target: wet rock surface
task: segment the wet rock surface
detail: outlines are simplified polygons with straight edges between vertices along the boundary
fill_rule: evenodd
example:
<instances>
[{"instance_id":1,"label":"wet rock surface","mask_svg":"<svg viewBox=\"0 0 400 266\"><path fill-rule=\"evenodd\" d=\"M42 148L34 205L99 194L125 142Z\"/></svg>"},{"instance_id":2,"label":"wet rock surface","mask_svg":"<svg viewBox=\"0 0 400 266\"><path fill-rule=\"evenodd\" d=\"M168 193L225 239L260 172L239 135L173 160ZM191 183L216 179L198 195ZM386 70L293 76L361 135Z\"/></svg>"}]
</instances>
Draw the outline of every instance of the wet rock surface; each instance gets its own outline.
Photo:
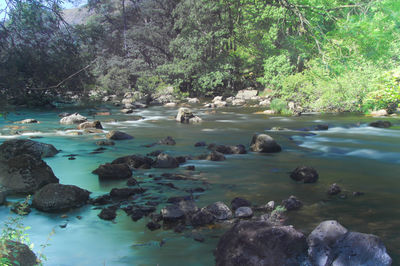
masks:
<instances>
[{"instance_id":1,"label":"wet rock surface","mask_svg":"<svg viewBox=\"0 0 400 266\"><path fill-rule=\"evenodd\" d=\"M255 134L252 139L250 146L250 150L255 152L266 153L273 153L280 152L282 149L280 145L270 136L265 134Z\"/></svg>"},{"instance_id":2,"label":"wet rock surface","mask_svg":"<svg viewBox=\"0 0 400 266\"><path fill-rule=\"evenodd\" d=\"M301 181L305 183L314 183L318 180L319 176L317 172L314 168L305 166L299 166L291 172L290 176L293 180L297 181Z\"/></svg>"},{"instance_id":3,"label":"wet rock surface","mask_svg":"<svg viewBox=\"0 0 400 266\"><path fill-rule=\"evenodd\" d=\"M107 139L116 140L129 140L134 138L134 137L128 134L121 131L117 131L113 130L106 134Z\"/></svg>"},{"instance_id":4,"label":"wet rock surface","mask_svg":"<svg viewBox=\"0 0 400 266\"><path fill-rule=\"evenodd\" d=\"M276 226L264 221L241 221L235 225L222 236L215 251L216 265L290 265L299 265L299 260L305 253L307 249L306 237L301 233L297 231L292 227L288 226Z\"/></svg>"},{"instance_id":5,"label":"wet rock surface","mask_svg":"<svg viewBox=\"0 0 400 266\"><path fill-rule=\"evenodd\" d=\"M132 176L132 172L128 165L124 163L118 164L113 164L107 163L103 165L101 165L96 169L92 172L97 175L98 175L100 180L114 180L127 179L131 177Z\"/></svg>"},{"instance_id":6,"label":"wet rock surface","mask_svg":"<svg viewBox=\"0 0 400 266\"><path fill-rule=\"evenodd\" d=\"M48 212L60 211L80 207L84 205L88 202L90 192L73 185L52 184L48 184L37 191L34 195L32 202L32 206L37 209L41 211Z\"/></svg>"}]
</instances>

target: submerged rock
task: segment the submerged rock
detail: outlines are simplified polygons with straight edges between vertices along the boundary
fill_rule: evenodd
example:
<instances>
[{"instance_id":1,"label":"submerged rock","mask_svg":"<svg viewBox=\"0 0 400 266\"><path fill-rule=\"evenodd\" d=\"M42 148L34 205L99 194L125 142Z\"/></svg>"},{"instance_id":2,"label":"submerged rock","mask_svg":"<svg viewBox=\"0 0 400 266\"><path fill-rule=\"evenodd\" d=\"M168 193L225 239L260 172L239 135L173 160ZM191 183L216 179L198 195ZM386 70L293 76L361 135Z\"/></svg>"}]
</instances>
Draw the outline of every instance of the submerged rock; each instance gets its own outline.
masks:
<instances>
[{"instance_id":1,"label":"submerged rock","mask_svg":"<svg viewBox=\"0 0 400 266\"><path fill-rule=\"evenodd\" d=\"M286 210L290 211L291 210L296 210L300 209L303 205L303 203L294 196L292 195L287 199L282 201L282 205L286 208Z\"/></svg>"},{"instance_id":2,"label":"submerged rock","mask_svg":"<svg viewBox=\"0 0 400 266\"><path fill-rule=\"evenodd\" d=\"M101 141L97 141L96 144L96 145L101 146L114 146L115 144L115 142L110 140L99 140Z\"/></svg>"},{"instance_id":3,"label":"submerged rock","mask_svg":"<svg viewBox=\"0 0 400 266\"><path fill-rule=\"evenodd\" d=\"M248 266L273 265L301 265L300 261L306 252L307 248L306 237L300 232L296 231L293 227L287 226L274 226L267 222L263 221L241 221L235 225L221 237L215 252L216 262L216 266L229 265L244 265Z\"/></svg>"},{"instance_id":4,"label":"submerged rock","mask_svg":"<svg viewBox=\"0 0 400 266\"><path fill-rule=\"evenodd\" d=\"M137 168L144 169L150 169L152 164L154 163L153 159L151 159L151 158L139 155L127 155L129 156L124 156L116 159L110 164L126 164L132 169L139 169Z\"/></svg>"},{"instance_id":5,"label":"submerged rock","mask_svg":"<svg viewBox=\"0 0 400 266\"><path fill-rule=\"evenodd\" d=\"M32 206L41 211L48 212L67 210L67 209L80 207L86 204L89 199L90 192L86 190L73 185L52 184L48 184L37 191L34 195L32 202Z\"/></svg>"},{"instance_id":6,"label":"submerged rock","mask_svg":"<svg viewBox=\"0 0 400 266\"><path fill-rule=\"evenodd\" d=\"M77 113L76 113L69 115L62 118L60 121L61 124L70 125L75 124L79 124L83 123L87 121L87 118Z\"/></svg>"},{"instance_id":7,"label":"submerged rock","mask_svg":"<svg viewBox=\"0 0 400 266\"><path fill-rule=\"evenodd\" d=\"M216 151L212 151L206 158L206 160L215 161L222 161L226 160L225 156L221 153Z\"/></svg>"},{"instance_id":8,"label":"submerged rock","mask_svg":"<svg viewBox=\"0 0 400 266\"><path fill-rule=\"evenodd\" d=\"M91 173L93 173L98 175L100 180L112 180L127 179L131 177L132 176L132 172L128 165L124 163L120 164L114 164L106 163L108 164L101 165L96 169Z\"/></svg>"},{"instance_id":9,"label":"submerged rock","mask_svg":"<svg viewBox=\"0 0 400 266\"><path fill-rule=\"evenodd\" d=\"M252 139L250 149L255 152L267 153L271 153L280 152L282 149L280 145L271 137L269 135L263 134L255 134Z\"/></svg>"},{"instance_id":10,"label":"submerged rock","mask_svg":"<svg viewBox=\"0 0 400 266\"><path fill-rule=\"evenodd\" d=\"M156 168L175 168L179 167L179 164L177 160L173 156L163 153L162 153L158 155L156 161L153 166Z\"/></svg>"},{"instance_id":11,"label":"submerged rock","mask_svg":"<svg viewBox=\"0 0 400 266\"><path fill-rule=\"evenodd\" d=\"M159 141L158 144L165 145L175 145L176 143L176 142L171 136L167 136L166 138Z\"/></svg>"},{"instance_id":12,"label":"submerged rock","mask_svg":"<svg viewBox=\"0 0 400 266\"><path fill-rule=\"evenodd\" d=\"M383 121L379 120L380 121L371 122L369 125L369 126L379 128L388 128L392 126L391 122L387 121Z\"/></svg>"},{"instance_id":13,"label":"submerged rock","mask_svg":"<svg viewBox=\"0 0 400 266\"><path fill-rule=\"evenodd\" d=\"M4 205L6 202L6 193L4 191L0 191L0 206Z\"/></svg>"},{"instance_id":14,"label":"submerged rock","mask_svg":"<svg viewBox=\"0 0 400 266\"><path fill-rule=\"evenodd\" d=\"M165 222L175 222L184 218L185 217L185 213L176 205L167 205L167 206L162 209L161 208L161 213L162 217Z\"/></svg>"},{"instance_id":15,"label":"submerged rock","mask_svg":"<svg viewBox=\"0 0 400 266\"><path fill-rule=\"evenodd\" d=\"M305 166L300 166L295 169L294 169L290 175L291 178L296 181L302 181L305 183L314 183L318 180L319 176L317 172L314 168Z\"/></svg>"},{"instance_id":16,"label":"submerged rock","mask_svg":"<svg viewBox=\"0 0 400 266\"><path fill-rule=\"evenodd\" d=\"M118 131L113 130L106 134L107 139L118 140L126 140L133 139L134 137L126 133L119 131Z\"/></svg>"},{"instance_id":17,"label":"submerged rock","mask_svg":"<svg viewBox=\"0 0 400 266\"><path fill-rule=\"evenodd\" d=\"M335 183L330 186L328 192L327 190L328 195L333 195L331 196L339 194L341 192L341 188Z\"/></svg>"},{"instance_id":18,"label":"submerged rock","mask_svg":"<svg viewBox=\"0 0 400 266\"><path fill-rule=\"evenodd\" d=\"M195 213L191 216L190 221L191 225L196 226L203 226L211 224L213 224L215 220L215 216L206 208L202 208L202 209Z\"/></svg>"},{"instance_id":19,"label":"submerged rock","mask_svg":"<svg viewBox=\"0 0 400 266\"><path fill-rule=\"evenodd\" d=\"M349 231L335 220L321 222L311 233L308 237L307 240L309 246L308 251L309 257L312 264L317 266L332 265L391 265L392 261L389 255L387 254L386 249L382 242L377 236L359 233L357 232L347 232Z\"/></svg>"}]
</instances>

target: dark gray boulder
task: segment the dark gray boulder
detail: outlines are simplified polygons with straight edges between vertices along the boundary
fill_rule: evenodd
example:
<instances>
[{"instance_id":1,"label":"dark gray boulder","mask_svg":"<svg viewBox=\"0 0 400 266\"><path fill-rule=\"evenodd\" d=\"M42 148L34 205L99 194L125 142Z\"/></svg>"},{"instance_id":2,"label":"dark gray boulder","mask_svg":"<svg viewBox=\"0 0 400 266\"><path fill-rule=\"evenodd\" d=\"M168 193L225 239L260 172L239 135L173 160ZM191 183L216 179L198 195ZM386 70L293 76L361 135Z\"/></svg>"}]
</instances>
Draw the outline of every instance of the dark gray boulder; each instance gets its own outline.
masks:
<instances>
[{"instance_id":1,"label":"dark gray boulder","mask_svg":"<svg viewBox=\"0 0 400 266\"><path fill-rule=\"evenodd\" d=\"M42 159L26 154L18 155L6 161L0 161L0 184L8 193L33 194L37 190L46 185L52 183L59 183L58 178L54 174L52 170Z\"/></svg>"},{"instance_id":2,"label":"dark gray boulder","mask_svg":"<svg viewBox=\"0 0 400 266\"><path fill-rule=\"evenodd\" d=\"M290 176L293 180L297 181L301 181L305 183L314 183L318 180L319 176L317 172L314 168L305 166L299 166L291 172Z\"/></svg>"},{"instance_id":3,"label":"dark gray boulder","mask_svg":"<svg viewBox=\"0 0 400 266\"><path fill-rule=\"evenodd\" d=\"M215 216L213 217L218 220L224 220L231 219L233 216L232 212L226 204L222 202L216 202L212 204L211 204L206 207L207 211L208 211Z\"/></svg>"},{"instance_id":4,"label":"dark gray boulder","mask_svg":"<svg viewBox=\"0 0 400 266\"><path fill-rule=\"evenodd\" d=\"M208 144L208 149L214 151L224 154L246 154L247 152L245 146L241 144L239 144L235 146L222 145L210 144L209 146Z\"/></svg>"},{"instance_id":5,"label":"dark gray boulder","mask_svg":"<svg viewBox=\"0 0 400 266\"><path fill-rule=\"evenodd\" d=\"M190 221L191 225L195 226L195 227L199 226L203 226L207 225L212 224L214 223L215 219L214 215L209 211L208 212L207 208L202 208L202 209L195 213L190 217Z\"/></svg>"},{"instance_id":6,"label":"dark gray boulder","mask_svg":"<svg viewBox=\"0 0 400 266\"><path fill-rule=\"evenodd\" d=\"M5 204L6 202L6 193L4 191L0 191L0 206Z\"/></svg>"},{"instance_id":7,"label":"dark gray boulder","mask_svg":"<svg viewBox=\"0 0 400 266\"><path fill-rule=\"evenodd\" d=\"M282 205L286 208L286 210L290 211L291 210L296 210L300 209L303 205L303 203L294 196L292 195L287 199L282 201Z\"/></svg>"},{"instance_id":8,"label":"dark gray boulder","mask_svg":"<svg viewBox=\"0 0 400 266\"><path fill-rule=\"evenodd\" d=\"M96 144L96 145L101 146L114 146L115 144L115 142L110 140L99 140L101 141L97 141Z\"/></svg>"},{"instance_id":9,"label":"dark gray boulder","mask_svg":"<svg viewBox=\"0 0 400 266\"><path fill-rule=\"evenodd\" d=\"M251 208L249 207L240 207L236 209L235 213L235 217L238 218L251 218L253 216L253 212Z\"/></svg>"},{"instance_id":10,"label":"dark gray boulder","mask_svg":"<svg viewBox=\"0 0 400 266\"><path fill-rule=\"evenodd\" d=\"M225 156L221 153L216 151L212 151L211 153L207 155L206 160L215 161L222 161L226 160Z\"/></svg>"},{"instance_id":11,"label":"dark gray boulder","mask_svg":"<svg viewBox=\"0 0 400 266\"><path fill-rule=\"evenodd\" d=\"M167 137L159 141L158 144L163 145L175 145L176 143L176 142L171 136L167 136Z\"/></svg>"},{"instance_id":12,"label":"dark gray boulder","mask_svg":"<svg viewBox=\"0 0 400 266\"><path fill-rule=\"evenodd\" d=\"M127 155L129 156L124 156L116 159L110 164L126 164L132 169L139 169L137 168L144 169L150 169L152 165L155 162L151 158L139 155Z\"/></svg>"},{"instance_id":13,"label":"dark gray boulder","mask_svg":"<svg viewBox=\"0 0 400 266\"><path fill-rule=\"evenodd\" d=\"M114 220L116 217L117 216L116 211L117 210L116 208L108 207L108 208L101 209L103 210L98 214L98 217L104 220Z\"/></svg>"},{"instance_id":14,"label":"dark gray boulder","mask_svg":"<svg viewBox=\"0 0 400 266\"><path fill-rule=\"evenodd\" d=\"M274 226L265 221L241 221L235 225L221 237L215 252L216 262L216 266L235 265L257 266L266 265L301 265L300 261L304 258L307 248L306 237L300 232L296 231L293 227L287 226Z\"/></svg>"},{"instance_id":15,"label":"dark gray boulder","mask_svg":"<svg viewBox=\"0 0 400 266\"><path fill-rule=\"evenodd\" d=\"M372 127L383 128L388 128L392 126L391 122L387 121L383 121L380 120L372 122L368 125Z\"/></svg>"},{"instance_id":16,"label":"dark gray boulder","mask_svg":"<svg viewBox=\"0 0 400 266\"><path fill-rule=\"evenodd\" d=\"M134 137L126 133L119 131L117 131L113 130L106 134L106 138L108 139L115 140L129 140L134 138Z\"/></svg>"},{"instance_id":17,"label":"dark gray boulder","mask_svg":"<svg viewBox=\"0 0 400 266\"><path fill-rule=\"evenodd\" d=\"M181 209L180 207L174 204L175 205L168 205L166 206L162 209L161 210L162 220L163 218L164 222L175 222L177 221L185 218L185 214Z\"/></svg>"},{"instance_id":18,"label":"dark gray boulder","mask_svg":"<svg viewBox=\"0 0 400 266\"><path fill-rule=\"evenodd\" d=\"M332 195L331 196L339 194L341 192L341 188L335 183L333 184L329 187L328 192L327 190L328 195Z\"/></svg>"},{"instance_id":19,"label":"dark gray boulder","mask_svg":"<svg viewBox=\"0 0 400 266\"><path fill-rule=\"evenodd\" d=\"M392 261L389 255L387 254L386 249L382 242L377 236L355 232L350 232L335 220L321 222L310 234L307 239L308 245L309 245L308 252L311 263L316 266L335 265L365 265L369 266L378 265L391 265Z\"/></svg>"},{"instance_id":20,"label":"dark gray boulder","mask_svg":"<svg viewBox=\"0 0 400 266\"><path fill-rule=\"evenodd\" d=\"M145 192L145 189L137 188L113 188L110 192L110 197L114 200L120 200L127 199L131 196L136 194L140 194Z\"/></svg>"},{"instance_id":21,"label":"dark gray boulder","mask_svg":"<svg viewBox=\"0 0 400 266\"><path fill-rule=\"evenodd\" d=\"M172 156L164 153L162 153L158 155L153 167L158 168L175 168L179 167L179 164L175 157Z\"/></svg>"},{"instance_id":22,"label":"dark gray boulder","mask_svg":"<svg viewBox=\"0 0 400 266\"><path fill-rule=\"evenodd\" d=\"M238 197L234 198L231 202L231 207L233 211L234 211L240 207L250 207L252 205L251 202L243 198Z\"/></svg>"},{"instance_id":23,"label":"dark gray boulder","mask_svg":"<svg viewBox=\"0 0 400 266\"><path fill-rule=\"evenodd\" d=\"M0 160L7 160L16 156L21 155L28 154L38 159L48 157L52 157L59 152L53 145L39 142L27 139L11 139L13 140L8 140L4 142L0 145Z\"/></svg>"},{"instance_id":24,"label":"dark gray boulder","mask_svg":"<svg viewBox=\"0 0 400 266\"><path fill-rule=\"evenodd\" d=\"M52 184L48 184L37 191L34 195L32 202L32 206L37 209L41 211L48 212L53 212L67 210L73 208L77 208L82 206L86 204L89 199L90 192L86 190L73 185Z\"/></svg>"},{"instance_id":25,"label":"dark gray boulder","mask_svg":"<svg viewBox=\"0 0 400 266\"><path fill-rule=\"evenodd\" d=\"M131 177L132 176L132 172L128 165L123 163L121 164L112 164L106 163L108 164L101 165L91 173L98 175L100 180L114 180L127 179Z\"/></svg>"},{"instance_id":26,"label":"dark gray boulder","mask_svg":"<svg viewBox=\"0 0 400 266\"><path fill-rule=\"evenodd\" d=\"M250 150L255 151L253 152L268 153L273 153L280 152L282 149L280 145L270 136L265 134L254 134L250 146Z\"/></svg>"}]
</instances>

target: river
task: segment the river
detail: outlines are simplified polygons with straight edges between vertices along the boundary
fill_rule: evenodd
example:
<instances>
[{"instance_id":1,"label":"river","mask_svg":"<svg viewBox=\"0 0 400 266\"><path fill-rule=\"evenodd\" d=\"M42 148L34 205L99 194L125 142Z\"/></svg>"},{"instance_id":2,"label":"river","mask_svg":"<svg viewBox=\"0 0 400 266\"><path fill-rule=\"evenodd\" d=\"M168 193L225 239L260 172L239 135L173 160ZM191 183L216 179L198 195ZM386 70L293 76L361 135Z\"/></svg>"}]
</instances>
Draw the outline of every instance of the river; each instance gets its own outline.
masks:
<instances>
[{"instance_id":1,"label":"river","mask_svg":"<svg viewBox=\"0 0 400 266\"><path fill-rule=\"evenodd\" d=\"M23 109L11 112L4 121L0 116L0 143L7 139L16 137L10 133L11 121L33 118L39 120L40 124L23 125L21 137L41 136L37 141L52 144L62 151L54 157L45 159L62 184L73 184L92 192L92 198L109 192L113 187L125 187L125 181L101 183L91 172L101 164L129 154L145 154L158 149L173 155L199 155L207 152L206 147L193 147L197 141L230 145L243 144L248 147L254 133L268 133L283 147L282 153L270 154L249 153L244 155L228 155L226 161L218 162L195 160L185 163L196 167L195 176L203 181L172 181L180 190L155 185L148 174L159 175L165 172L185 172L184 167L167 171L160 169L138 170L133 173L136 179L142 181L142 186L150 189L151 193L166 199L170 196L188 195L185 189L203 187L206 192L196 193L199 208L219 200L229 204L234 197L240 196L249 200L255 205L265 204L272 199L278 203L294 194L304 203L304 208L289 213L289 223L299 230L307 234L323 220L335 219L350 230L377 235L383 240L395 265L400 265L400 209L396 207L400 200L400 120L396 118L387 118L395 125L389 129L370 128L367 124L375 119L355 114L308 114L297 117L268 116L254 113L257 109L245 108L222 108L215 111L199 107L193 109L203 120L202 124L192 125L176 123L173 118L178 108L152 107L127 115L120 114L118 110L111 107L112 116L97 116L106 131L117 129L135 136L133 140L117 141L115 146L108 147L104 153L91 154L98 146L94 143L105 135L98 134L74 136L66 133L71 126L60 125L57 114L61 112L77 112L92 119L88 112L94 108L67 108L48 111ZM203 243L193 241L191 229L178 234L170 230L149 231L146 227L148 217L134 222L120 209L114 223L97 218L99 211L90 205L68 212L68 218L62 218L60 214L48 214L33 210L24 220L24 224L32 227L27 232L36 252L41 250L40 244L48 243L43 252L47 258L44 265L214 265L213 252L224 229L219 227L196 230L206 237ZM291 180L288 173L300 165L307 165L316 168L320 177L316 184L300 184ZM157 146L148 148L143 146L157 141L171 135L176 141L176 146ZM332 182L340 185L346 197L328 196L326 192ZM319 124L329 124L329 131L304 131L303 128L312 128ZM0 219L4 220L11 215L8 207L0 206ZM76 160L68 160L68 154L76 154ZM363 196L352 196L354 191L364 192ZM270 131L272 127L287 128L280 131ZM22 198L8 198L9 201L18 201ZM55 233L47 240L53 229ZM137 115L145 119L136 120Z\"/></svg>"}]
</instances>

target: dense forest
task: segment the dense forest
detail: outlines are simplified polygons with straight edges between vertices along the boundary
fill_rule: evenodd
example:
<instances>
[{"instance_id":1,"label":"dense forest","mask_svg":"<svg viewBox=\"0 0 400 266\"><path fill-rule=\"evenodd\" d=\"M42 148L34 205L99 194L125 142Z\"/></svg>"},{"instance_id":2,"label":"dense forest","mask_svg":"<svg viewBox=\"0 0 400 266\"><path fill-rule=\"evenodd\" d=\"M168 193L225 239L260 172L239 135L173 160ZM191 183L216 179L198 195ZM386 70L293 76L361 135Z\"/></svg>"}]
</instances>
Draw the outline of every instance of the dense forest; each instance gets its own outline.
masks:
<instances>
[{"instance_id":1,"label":"dense forest","mask_svg":"<svg viewBox=\"0 0 400 266\"><path fill-rule=\"evenodd\" d=\"M191 96L228 96L239 90L250 87L287 102L292 101L308 110L331 111L365 111L384 108L392 111L397 108L400 100L400 2L396 0L150 0L89 0L85 9L87 15L80 24L68 23L64 18L60 0L6 0L6 6L0 12L0 88L2 93L14 98L15 103L26 101L27 96L42 98L69 91L87 92L94 89L110 91L114 93L133 91L152 93L172 86L176 94L182 97Z\"/></svg>"}]
</instances>

